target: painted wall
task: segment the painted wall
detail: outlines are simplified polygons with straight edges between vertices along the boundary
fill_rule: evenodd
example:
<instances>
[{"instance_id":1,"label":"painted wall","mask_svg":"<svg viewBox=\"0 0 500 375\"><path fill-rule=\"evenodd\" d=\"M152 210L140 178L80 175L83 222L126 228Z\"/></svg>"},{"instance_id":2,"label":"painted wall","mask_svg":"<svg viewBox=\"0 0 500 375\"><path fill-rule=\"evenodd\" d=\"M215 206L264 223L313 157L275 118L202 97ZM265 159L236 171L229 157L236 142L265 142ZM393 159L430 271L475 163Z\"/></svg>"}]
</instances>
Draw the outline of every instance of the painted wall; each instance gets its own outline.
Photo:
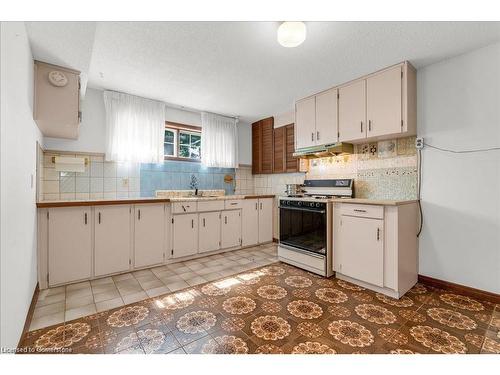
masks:
<instances>
[{"instance_id":1,"label":"painted wall","mask_svg":"<svg viewBox=\"0 0 500 375\"><path fill-rule=\"evenodd\" d=\"M41 141L41 135L32 117L33 79L33 59L23 22L1 22L1 60L0 64L1 106L1 150L0 171L1 175L0 190L1 207L0 228L1 262L1 347L16 347L20 338L37 281L36 256L36 157L37 141Z\"/></svg>"},{"instance_id":2,"label":"painted wall","mask_svg":"<svg viewBox=\"0 0 500 375\"><path fill-rule=\"evenodd\" d=\"M103 91L94 89L88 88L84 99L82 102L82 121L78 140L70 140L51 138L44 138L44 148L48 150L105 153L105 111L103 99ZM251 164L251 125L241 121L238 125L238 155L241 164ZM201 114L180 109L167 107L166 112L166 121L170 121L192 125L201 126Z\"/></svg>"},{"instance_id":3,"label":"painted wall","mask_svg":"<svg viewBox=\"0 0 500 375\"><path fill-rule=\"evenodd\" d=\"M426 147L423 151L423 169L422 202L424 214L424 226L420 241L420 270L421 274L500 294L500 151L469 154L450 154ZM418 70L418 135L424 137L426 142L436 146L460 150L500 146L500 44L495 44Z\"/></svg>"}]
</instances>

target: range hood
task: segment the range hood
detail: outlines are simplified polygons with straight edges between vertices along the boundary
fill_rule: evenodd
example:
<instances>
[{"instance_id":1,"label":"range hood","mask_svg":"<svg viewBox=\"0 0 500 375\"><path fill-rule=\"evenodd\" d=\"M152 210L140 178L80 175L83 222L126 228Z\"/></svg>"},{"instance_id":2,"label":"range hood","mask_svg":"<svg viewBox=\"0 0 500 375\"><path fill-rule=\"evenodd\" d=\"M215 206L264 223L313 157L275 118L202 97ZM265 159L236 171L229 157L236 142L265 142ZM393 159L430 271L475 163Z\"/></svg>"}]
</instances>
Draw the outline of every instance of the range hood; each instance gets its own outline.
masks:
<instances>
[{"instance_id":1,"label":"range hood","mask_svg":"<svg viewBox=\"0 0 500 375\"><path fill-rule=\"evenodd\" d=\"M299 149L292 156L306 159L310 159L328 157L339 155L352 154L354 150L353 144L338 142L339 143L327 144L328 145L315 146Z\"/></svg>"}]
</instances>

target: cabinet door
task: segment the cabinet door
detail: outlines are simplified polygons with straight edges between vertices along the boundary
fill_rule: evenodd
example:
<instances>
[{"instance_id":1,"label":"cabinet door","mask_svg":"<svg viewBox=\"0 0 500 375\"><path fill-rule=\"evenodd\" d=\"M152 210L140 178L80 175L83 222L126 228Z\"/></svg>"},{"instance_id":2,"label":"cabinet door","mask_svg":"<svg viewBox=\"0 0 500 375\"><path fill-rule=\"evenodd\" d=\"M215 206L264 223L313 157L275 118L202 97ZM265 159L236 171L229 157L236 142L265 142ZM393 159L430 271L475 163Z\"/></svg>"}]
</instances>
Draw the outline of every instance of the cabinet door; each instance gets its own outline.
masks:
<instances>
[{"instance_id":1,"label":"cabinet door","mask_svg":"<svg viewBox=\"0 0 500 375\"><path fill-rule=\"evenodd\" d=\"M172 232L173 240L173 251L172 258L178 258L193 255L198 253L198 214L183 214L173 216Z\"/></svg>"},{"instance_id":2,"label":"cabinet door","mask_svg":"<svg viewBox=\"0 0 500 375\"><path fill-rule=\"evenodd\" d=\"M366 85L365 80L360 80L346 86L339 88L338 109L338 118L339 140L343 142L348 141L352 141L362 139L366 137Z\"/></svg>"},{"instance_id":3,"label":"cabinet door","mask_svg":"<svg viewBox=\"0 0 500 375\"><path fill-rule=\"evenodd\" d=\"M294 143L294 136L295 130L294 132L295 124L290 124L285 126L285 146L286 148L285 152L286 156L286 172L298 172L299 168L299 159L293 156L295 150Z\"/></svg>"},{"instance_id":4,"label":"cabinet door","mask_svg":"<svg viewBox=\"0 0 500 375\"><path fill-rule=\"evenodd\" d=\"M261 138L262 140L260 121L252 124L252 174L261 174Z\"/></svg>"},{"instance_id":5,"label":"cabinet door","mask_svg":"<svg viewBox=\"0 0 500 375\"><path fill-rule=\"evenodd\" d=\"M74 207L69 207L65 208L57 208L49 210L48 230L48 260L49 286L90 278L92 270L91 260L92 258L92 239L90 215L91 211L90 207L86 208Z\"/></svg>"},{"instance_id":6,"label":"cabinet door","mask_svg":"<svg viewBox=\"0 0 500 375\"><path fill-rule=\"evenodd\" d=\"M137 268L158 264L164 262L165 244L165 208L163 204L145 204L135 206L135 227L134 266Z\"/></svg>"},{"instance_id":7,"label":"cabinet door","mask_svg":"<svg viewBox=\"0 0 500 375\"><path fill-rule=\"evenodd\" d=\"M273 173L273 138L274 122L274 118L270 117L261 121L261 156L261 173Z\"/></svg>"},{"instance_id":8,"label":"cabinet door","mask_svg":"<svg viewBox=\"0 0 500 375\"><path fill-rule=\"evenodd\" d=\"M259 232L259 204L258 199L243 199L242 216L242 246L250 246L258 244L259 238L258 234Z\"/></svg>"},{"instance_id":9,"label":"cabinet door","mask_svg":"<svg viewBox=\"0 0 500 375\"><path fill-rule=\"evenodd\" d=\"M315 145L316 118L315 111L315 96L298 101L296 104L295 123L295 143L296 149L313 146Z\"/></svg>"},{"instance_id":10,"label":"cabinet door","mask_svg":"<svg viewBox=\"0 0 500 375\"><path fill-rule=\"evenodd\" d=\"M130 213L131 207L128 205L118 205L114 206L96 206L94 218L95 233L94 246L94 264L95 276L100 276L129 270L130 266L130 251L131 247L130 224Z\"/></svg>"},{"instance_id":11,"label":"cabinet door","mask_svg":"<svg viewBox=\"0 0 500 375\"><path fill-rule=\"evenodd\" d=\"M367 133L368 137L387 135L402 132L402 67L399 66L370 77L366 79L366 101L367 111L368 129Z\"/></svg>"},{"instance_id":12,"label":"cabinet door","mask_svg":"<svg viewBox=\"0 0 500 375\"><path fill-rule=\"evenodd\" d=\"M273 173L281 173L285 172L286 168L286 161L285 138L285 127L274 128L273 143L273 154L274 152L273 161Z\"/></svg>"},{"instance_id":13,"label":"cabinet door","mask_svg":"<svg viewBox=\"0 0 500 375\"><path fill-rule=\"evenodd\" d=\"M241 245L241 210L231 210L227 211L221 211L222 224L221 243L221 248L227 248L239 246Z\"/></svg>"},{"instance_id":14,"label":"cabinet door","mask_svg":"<svg viewBox=\"0 0 500 375\"><path fill-rule=\"evenodd\" d=\"M264 198L259 200L259 231L258 229L259 237L259 243L271 242L273 239L273 198Z\"/></svg>"},{"instance_id":15,"label":"cabinet door","mask_svg":"<svg viewBox=\"0 0 500 375\"><path fill-rule=\"evenodd\" d=\"M316 95L316 135L315 137L317 146L337 142L338 139L337 134L338 130L337 111L337 89L331 89Z\"/></svg>"},{"instance_id":16,"label":"cabinet door","mask_svg":"<svg viewBox=\"0 0 500 375\"><path fill-rule=\"evenodd\" d=\"M339 262L339 272L346 275L371 284L379 286L383 286L384 261L383 252L383 220L342 215L339 236L340 247Z\"/></svg>"},{"instance_id":17,"label":"cabinet door","mask_svg":"<svg viewBox=\"0 0 500 375\"><path fill-rule=\"evenodd\" d=\"M221 244L221 221L220 212L208 212L204 213L199 213L199 253L211 251L219 249Z\"/></svg>"}]
</instances>

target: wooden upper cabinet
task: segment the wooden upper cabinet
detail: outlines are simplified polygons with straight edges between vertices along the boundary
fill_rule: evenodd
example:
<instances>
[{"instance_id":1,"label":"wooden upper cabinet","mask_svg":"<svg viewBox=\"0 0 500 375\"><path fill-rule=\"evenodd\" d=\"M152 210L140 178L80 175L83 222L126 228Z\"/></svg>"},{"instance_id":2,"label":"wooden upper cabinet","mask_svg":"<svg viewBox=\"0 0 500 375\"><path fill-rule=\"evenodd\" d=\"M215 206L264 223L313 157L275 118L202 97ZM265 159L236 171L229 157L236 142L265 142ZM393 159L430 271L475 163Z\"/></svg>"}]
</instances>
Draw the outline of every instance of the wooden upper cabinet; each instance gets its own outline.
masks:
<instances>
[{"instance_id":1,"label":"wooden upper cabinet","mask_svg":"<svg viewBox=\"0 0 500 375\"><path fill-rule=\"evenodd\" d=\"M337 109L337 89L333 88L316 95L315 102L315 123L316 127L315 138L315 145L321 145L338 142L337 132L338 134Z\"/></svg>"},{"instance_id":2,"label":"wooden upper cabinet","mask_svg":"<svg viewBox=\"0 0 500 375\"><path fill-rule=\"evenodd\" d=\"M262 154L261 163L261 173L273 173L273 137L274 123L274 119L275 118L272 117L262 120L261 128L262 133L261 147L261 156Z\"/></svg>"},{"instance_id":3,"label":"wooden upper cabinet","mask_svg":"<svg viewBox=\"0 0 500 375\"><path fill-rule=\"evenodd\" d=\"M286 134L285 130L286 130L284 126L274 129L273 142L273 173L282 173L286 171L286 143L285 145L286 140L285 138Z\"/></svg>"},{"instance_id":4,"label":"wooden upper cabinet","mask_svg":"<svg viewBox=\"0 0 500 375\"><path fill-rule=\"evenodd\" d=\"M252 173L256 174L273 173L273 138L274 118L270 117L259 121L252 124Z\"/></svg>"},{"instance_id":5,"label":"wooden upper cabinet","mask_svg":"<svg viewBox=\"0 0 500 375\"><path fill-rule=\"evenodd\" d=\"M285 138L285 168L286 172L299 172L299 159L293 156L295 150L294 143L294 129L295 127L293 123L288 125L284 126Z\"/></svg>"},{"instance_id":6,"label":"wooden upper cabinet","mask_svg":"<svg viewBox=\"0 0 500 375\"><path fill-rule=\"evenodd\" d=\"M371 137L387 135L395 133L401 133L403 125L402 110L402 81L403 75L402 66L398 66L366 78L366 112L368 124L367 131L367 136Z\"/></svg>"},{"instance_id":7,"label":"wooden upper cabinet","mask_svg":"<svg viewBox=\"0 0 500 375\"><path fill-rule=\"evenodd\" d=\"M343 142L355 140L366 137L366 84L365 80L360 80L339 88L338 109L338 122L339 140Z\"/></svg>"},{"instance_id":8,"label":"wooden upper cabinet","mask_svg":"<svg viewBox=\"0 0 500 375\"><path fill-rule=\"evenodd\" d=\"M34 62L34 110L33 117L43 135L49 137L72 139L77 139L79 134L80 114L79 101L80 103L80 72L75 70L70 69L37 61Z\"/></svg>"},{"instance_id":9,"label":"wooden upper cabinet","mask_svg":"<svg viewBox=\"0 0 500 375\"><path fill-rule=\"evenodd\" d=\"M316 136L316 98L314 96L300 100L296 103L295 110L295 149L299 149L316 145L315 144Z\"/></svg>"},{"instance_id":10,"label":"wooden upper cabinet","mask_svg":"<svg viewBox=\"0 0 500 375\"><path fill-rule=\"evenodd\" d=\"M257 174L261 173L261 136L261 132L260 121L252 124L252 173Z\"/></svg>"}]
</instances>

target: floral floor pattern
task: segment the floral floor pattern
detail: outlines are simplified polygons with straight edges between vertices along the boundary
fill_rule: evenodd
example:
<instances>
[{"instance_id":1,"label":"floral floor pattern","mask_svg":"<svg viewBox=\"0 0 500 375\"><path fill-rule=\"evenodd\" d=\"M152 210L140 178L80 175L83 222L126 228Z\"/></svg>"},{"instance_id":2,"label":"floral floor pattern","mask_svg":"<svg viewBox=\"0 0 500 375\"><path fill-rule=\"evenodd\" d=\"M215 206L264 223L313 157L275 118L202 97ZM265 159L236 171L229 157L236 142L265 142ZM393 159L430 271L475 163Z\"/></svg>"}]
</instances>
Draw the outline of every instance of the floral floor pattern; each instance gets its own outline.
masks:
<instances>
[{"instance_id":1,"label":"floral floor pattern","mask_svg":"<svg viewBox=\"0 0 500 375\"><path fill-rule=\"evenodd\" d=\"M421 353L463 354L470 353L500 353L500 306L486 301L480 301L448 291L418 284L401 299L396 300L335 278L326 279L282 263L271 265L173 293L153 298L58 325L30 332L24 337L22 353L135 353L288 354L323 354L378 353L406 354Z\"/></svg>"}]
</instances>

